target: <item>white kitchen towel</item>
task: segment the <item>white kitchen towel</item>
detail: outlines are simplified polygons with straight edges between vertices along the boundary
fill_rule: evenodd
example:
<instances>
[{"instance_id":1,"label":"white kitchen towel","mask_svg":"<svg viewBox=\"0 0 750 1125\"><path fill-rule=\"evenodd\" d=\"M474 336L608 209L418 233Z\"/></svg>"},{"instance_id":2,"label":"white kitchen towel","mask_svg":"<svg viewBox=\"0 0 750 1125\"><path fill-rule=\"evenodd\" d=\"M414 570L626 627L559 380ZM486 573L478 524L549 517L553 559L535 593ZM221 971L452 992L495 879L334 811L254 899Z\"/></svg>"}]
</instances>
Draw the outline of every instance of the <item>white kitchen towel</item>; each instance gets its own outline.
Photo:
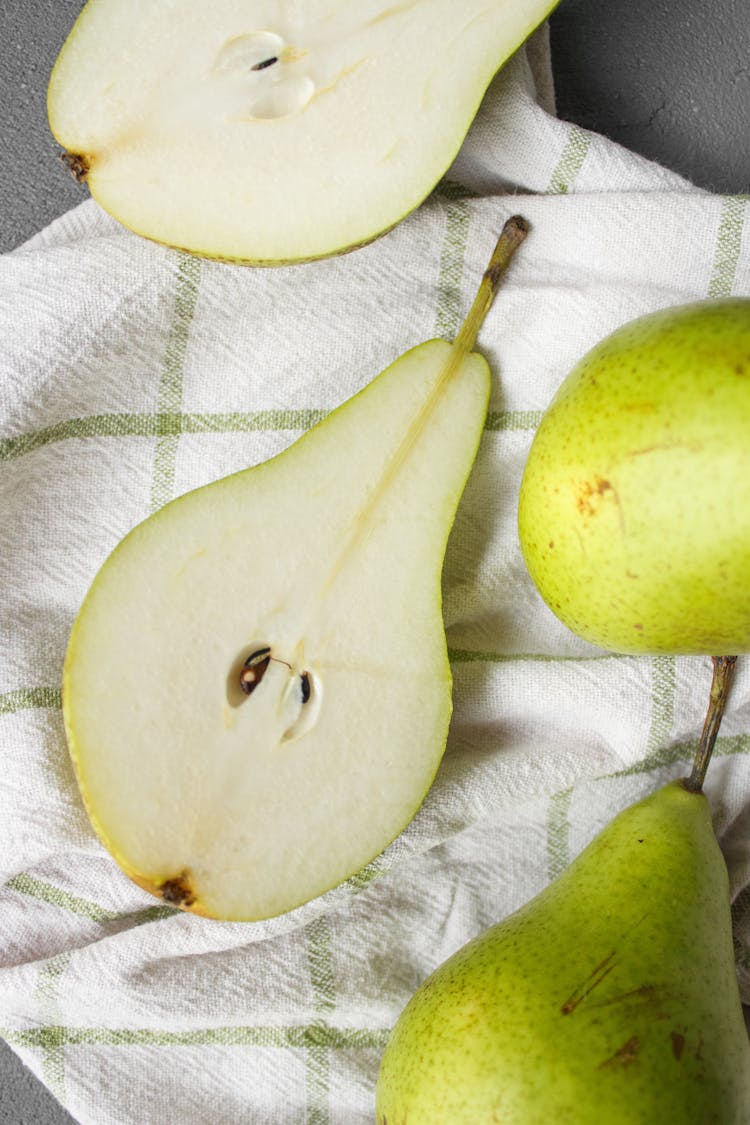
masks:
<instances>
[{"instance_id":1,"label":"white kitchen towel","mask_svg":"<svg viewBox=\"0 0 750 1125\"><path fill-rule=\"evenodd\" d=\"M514 516L521 472L539 417L567 370L601 337L631 317L690 299L750 293L748 200L713 195L599 137L559 121L541 104L524 51L496 78L452 172L418 211L381 240L343 257L264 271L199 260L138 239L87 202L0 262L0 590L0 1033L83 1125L363 1125L372 1121L378 1060L395 1017L422 979L461 944L541 890L617 811L686 769L702 722L711 672L707 658L617 657L577 641L545 608L523 568ZM465 313L503 221L517 211L532 225L480 336L495 381L486 428L449 544L444 577L444 612L455 682L455 715L442 767L422 809L397 841L346 885L286 916L259 924L225 924L175 912L132 885L97 842L82 808L64 742L60 705L61 664L73 618L98 567L123 534L170 498L276 453L411 346L434 335L451 337ZM706 788L731 874L740 978L750 1000L750 658L742 658Z\"/></svg>"}]
</instances>

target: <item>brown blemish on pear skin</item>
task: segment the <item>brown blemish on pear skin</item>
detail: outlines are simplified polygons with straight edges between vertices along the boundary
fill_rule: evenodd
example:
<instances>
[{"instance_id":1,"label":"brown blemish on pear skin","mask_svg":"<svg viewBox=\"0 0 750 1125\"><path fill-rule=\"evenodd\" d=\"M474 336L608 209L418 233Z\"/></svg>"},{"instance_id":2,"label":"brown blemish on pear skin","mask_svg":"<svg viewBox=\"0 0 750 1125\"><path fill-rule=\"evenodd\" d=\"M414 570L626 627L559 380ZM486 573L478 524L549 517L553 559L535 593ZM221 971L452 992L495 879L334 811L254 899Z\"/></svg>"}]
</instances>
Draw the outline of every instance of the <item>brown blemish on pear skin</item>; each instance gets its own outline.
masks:
<instances>
[{"instance_id":1,"label":"brown blemish on pear skin","mask_svg":"<svg viewBox=\"0 0 750 1125\"><path fill-rule=\"evenodd\" d=\"M607 480L597 476L593 482L586 481L581 487L577 498L576 505L580 514L592 516L598 511L598 498L604 496L608 491L612 491L612 484Z\"/></svg>"},{"instance_id":2,"label":"brown blemish on pear skin","mask_svg":"<svg viewBox=\"0 0 750 1125\"><path fill-rule=\"evenodd\" d=\"M571 1014L607 976L615 966L614 958L616 953L612 953L597 965L583 983L577 988L561 1007L561 1014L566 1015Z\"/></svg>"},{"instance_id":3,"label":"brown blemish on pear skin","mask_svg":"<svg viewBox=\"0 0 750 1125\"><path fill-rule=\"evenodd\" d=\"M685 1044L685 1036L672 1030L671 1035L671 1039L672 1051L675 1059L679 1061L682 1056Z\"/></svg>"},{"instance_id":4,"label":"brown blemish on pear skin","mask_svg":"<svg viewBox=\"0 0 750 1125\"><path fill-rule=\"evenodd\" d=\"M640 1049L640 1041L635 1035L628 1040L610 1057L600 1064L598 1069L609 1069L625 1067L634 1061Z\"/></svg>"},{"instance_id":5,"label":"brown blemish on pear skin","mask_svg":"<svg viewBox=\"0 0 750 1125\"><path fill-rule=\"evenodd\" d=\"M682 449L696 454L702 452L703 448L703 444L697 441L687 442L685 441L675 440L661 442L645 447L633 450L629 455L633 457L639 457L659 452L670 452L676 449Z\"/></svg>"},{"instance_id":6,"label":"brown blemish on pear skin","mask_svg":"<svg viewBox=\"0 0 750 1125\"><path fill-rule=\"evenodd\" d=\"M593 481L585 481L579 490L576 502L576 506L579 512L583 517L592 518L596 515L604 498L611 495L617 507L621 531L624 533L625 529L624 517L620 499L617 490L609 480L600 476L596 476Z\"/></svg>"},{"instance_id":7,"label":"brown blemish on pear skin","mask_svg":"<svg viewBox=\"0 0 750 1125\"><path fill-rule=\"evenodd\" d=\"M657 1019L668 1018L667 1014L659 1011L664 998L662 993L656 985L647 984L604 1000L595 1002L590 1006L599 1008L612 1006L616 1004L653 1008L652 1017Z\"/></svg>"}]
</instances>

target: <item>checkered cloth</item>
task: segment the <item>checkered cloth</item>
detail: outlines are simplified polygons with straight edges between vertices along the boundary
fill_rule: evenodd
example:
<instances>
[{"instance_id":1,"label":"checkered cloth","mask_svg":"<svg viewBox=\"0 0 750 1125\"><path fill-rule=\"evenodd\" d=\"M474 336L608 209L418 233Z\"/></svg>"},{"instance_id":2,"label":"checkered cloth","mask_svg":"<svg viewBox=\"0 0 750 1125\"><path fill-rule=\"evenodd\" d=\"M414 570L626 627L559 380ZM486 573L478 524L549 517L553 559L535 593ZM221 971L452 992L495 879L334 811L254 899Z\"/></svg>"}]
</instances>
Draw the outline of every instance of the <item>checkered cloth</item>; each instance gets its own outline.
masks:
<instances>
[{"instance_id":1,"label":"checkered cloth","mask_svg":"<svg viewBox=\"0 0 750 1125\"><path fill-rule=\"evenodd\" d=\"M380 241L341 258L263 271L202 261L140 240L87 202L0 262L0 518L2 525L0 624L0 1033L82 1125L364 1125L372 1120L379 1055L400 1009L425 976L467 940L538 892L620 809L686 770L702 721L711 673L708 659L612 656L576 640L545 608L524 571L514 525L520 475L538 419L564 375L587 349L622 322L656 308L701 297L750 293L748 201L709 194L607 141L557 119L524 50L496 78L454 168L421 208ZM455 685L454 719L442 767L422 808L397 842L349 883L283 918L256 924L227 924L182 914L153 900L122 874L94 836L81 804L65 747L60 706L61 665L72 621L101 562L130 528L175 495L272 456L414 344L435 335L451 337L463 318L502 223L514 211L533 225L479 338L495 379L485 431L449 544L444 576L444 611ZM750 660L742 659L706 787L731 873L740 980L750 1000Z\"/></svg>"}]
</instances>

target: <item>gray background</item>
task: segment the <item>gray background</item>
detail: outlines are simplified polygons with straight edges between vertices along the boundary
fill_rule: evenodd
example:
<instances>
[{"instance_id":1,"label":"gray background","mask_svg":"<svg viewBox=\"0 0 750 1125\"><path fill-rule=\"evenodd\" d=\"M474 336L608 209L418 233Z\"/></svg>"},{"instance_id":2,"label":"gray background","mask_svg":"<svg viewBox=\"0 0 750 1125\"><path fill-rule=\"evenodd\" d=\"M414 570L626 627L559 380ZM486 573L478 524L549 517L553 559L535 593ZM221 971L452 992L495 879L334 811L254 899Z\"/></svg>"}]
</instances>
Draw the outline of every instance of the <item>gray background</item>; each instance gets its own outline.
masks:
<instances>
[{"instance_id":1,"label":"gray background","mask_svg":"<svg viewBox=\"0 0 750 1125\"><path fill-rule=\"evenodd\" d=\"M550 21L559 116L605 134L629 148L674 169L704 188L738 194L750 192L750 0L563 0ZM86 189L76 185L56 158L57 148L46 128L45 89L53 60L82 6L82 0L1 0L0 21L0 252L14 248L62 213L86 198ZM0 1040L0 1125L62 1125L73 1121Z\"/></svg>"}]
</instances>

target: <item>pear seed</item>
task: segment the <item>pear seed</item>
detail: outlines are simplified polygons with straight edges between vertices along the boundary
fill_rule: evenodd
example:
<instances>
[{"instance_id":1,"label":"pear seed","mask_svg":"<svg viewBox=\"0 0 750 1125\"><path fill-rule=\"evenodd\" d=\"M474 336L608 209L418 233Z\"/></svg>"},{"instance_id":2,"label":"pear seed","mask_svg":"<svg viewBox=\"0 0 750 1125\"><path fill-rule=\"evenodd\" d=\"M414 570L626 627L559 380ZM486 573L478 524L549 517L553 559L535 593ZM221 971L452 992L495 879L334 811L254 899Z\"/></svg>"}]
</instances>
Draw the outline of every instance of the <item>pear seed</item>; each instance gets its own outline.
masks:
<instances>
[{"instance_id":1,"label":"pear seed","mask_svg":"<svg viewBox=\"0 0 750 1125\"><path fill-rule=\"evenodd\" d=\"M240 674L240 687L245 694L250 695L261 681L267 669L271 659L271 647L264 647L254 652L246 659Z\"/></svg>"}]
</instances>

